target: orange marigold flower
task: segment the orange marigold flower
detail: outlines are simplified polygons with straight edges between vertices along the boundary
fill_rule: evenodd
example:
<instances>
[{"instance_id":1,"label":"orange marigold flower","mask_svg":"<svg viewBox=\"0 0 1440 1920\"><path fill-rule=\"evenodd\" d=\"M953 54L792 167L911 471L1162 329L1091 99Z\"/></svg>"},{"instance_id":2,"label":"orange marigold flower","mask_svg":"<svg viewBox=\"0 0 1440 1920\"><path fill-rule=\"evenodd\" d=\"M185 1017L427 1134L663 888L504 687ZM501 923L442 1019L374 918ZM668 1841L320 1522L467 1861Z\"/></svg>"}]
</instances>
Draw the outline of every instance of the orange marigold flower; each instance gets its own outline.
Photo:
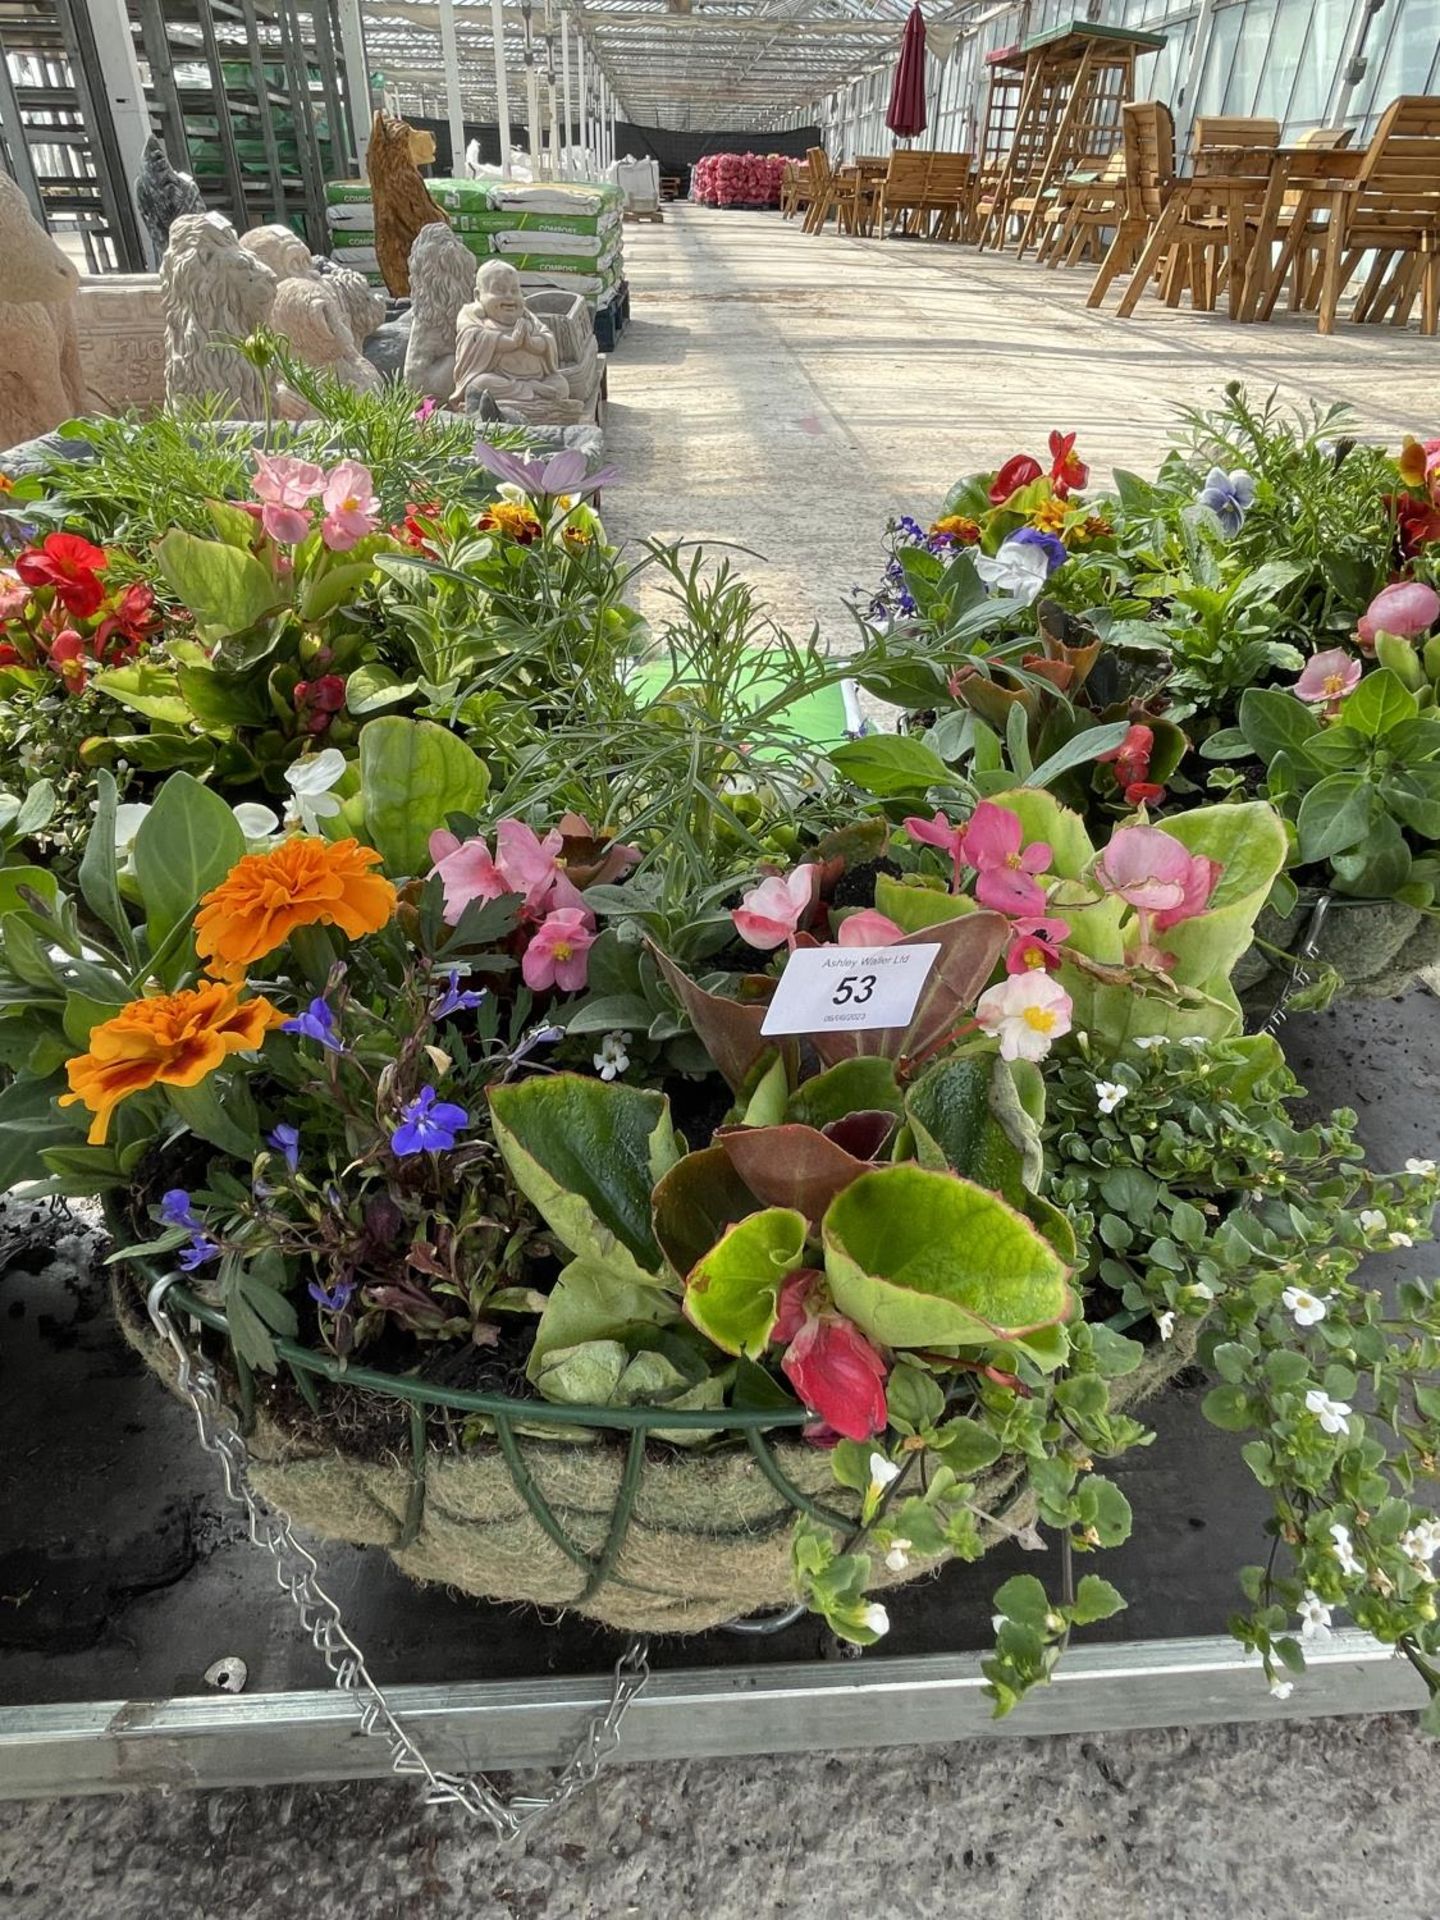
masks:
<instances>
[{"instance_id":1,"label":"orange marigold flower","mask_svg":"<svg viewBox=\"0 0 1440 1920\"><path fill-rule=\"evenodd\" d=\"M1037 505L1031 516L1031 524L1040 531L1058 533L1064 529L1067 516L1067 503L1056 496Z\"/></svg>"},{"instance_id":2,"label":"orange marigold flower","mask_svg":"<svg viewBox=\"0 0 1440 1920\"><path fill-rule=\"evenodd\" d=\"M498 531L524 545L532 544L542 536L543 529L539 520L527 506L499 499L480 515L477 526L480 531Z\"/></svg>"},{"instance_id":3,"label":"orange marigold flower","mask_svg":"<svg viewBox=\"0 0 1440 1920\"><path fill-rule=\"evenodd\" d=\"M964 545L978 544L982 531L977 521L970 517L962 515L948 515L940 518L932 524L930 531L933 535L946 535L959 544Z\"/></svg>"},{"instance_id":4,"label":"orange marigold flower","mask_svg":"<svg viewBox=\"0 0 1440 1920\"><path fill-rule=\"evenodd\" d=\"M60 1097L60 1105L84 1104L95 1116L88 1135L90 1145L104 1145L114 1107L129 1095L160 1084L190 1087L201 1082L231 1054L259 1047L266 1032L284 1018L282 1011L260 996L241 1002L237 986L207 981L195 988L132 1002L91 1030L89 1051L67 1062L71 1092Z\"/></svg>"},{"instance_id":5,"label":"orange marigold flower","mask_svg":"<svg viewBox=\"0 0 1440 1920\"><path fill-rule=\"evenodd\" d=\"M1114 530L1110 519L1102 513L1087 515L1083 522L1073 525L1067 531L1065 537L1070 546L1082 546L1093 540L1110 536Z\"/></svg>"},{"instance_id":6,"label":"orange marigold flower","mask_svg":"<svg viewBox=\"0 0 1440 1920\"><path fill-rule=\"evenodd\" d=\"M314 925L335 925L350 938L358 938L387 924L396 909L396 889L389 880L370 871L382 857L351 838L332 843L316 837L294 836L265 853L250 853L237 862L225 879L203 897L195 920L196 950L212 970L243 970L278 949L296 929Z\"/></svg>"}]
</instances>

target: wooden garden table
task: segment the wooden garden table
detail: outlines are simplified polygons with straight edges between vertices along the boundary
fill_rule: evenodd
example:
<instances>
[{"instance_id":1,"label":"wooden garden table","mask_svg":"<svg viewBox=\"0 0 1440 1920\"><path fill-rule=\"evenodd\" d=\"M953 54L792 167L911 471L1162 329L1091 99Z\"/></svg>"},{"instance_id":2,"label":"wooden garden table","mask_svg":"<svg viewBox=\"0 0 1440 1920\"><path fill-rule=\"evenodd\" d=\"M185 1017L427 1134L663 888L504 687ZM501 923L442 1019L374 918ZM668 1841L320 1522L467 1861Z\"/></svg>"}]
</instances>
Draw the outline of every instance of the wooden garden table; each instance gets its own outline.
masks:
<instances>
[{"instance_id":1,"label":"wooden garden table","mask_svg":"<svg viewBox=\"0 0 1440 1920\"><path fill-rule=\"evenodd\" d=\"M1308 300L1305 248L1323 246L1330 222L1343 221L1346 202L1365 158L1365 150L1282 147L1274 154L1268 186L1249 245L1244 290L1237 319L1269 321L1288 277L1294 271L1291 307L1298 311ZM1291 206L1284 205L1288 195L1294 195ZM1272 250L1278 242L1280 251L1272 258ZM1325 225L1316 221L1323 213Z\"/></svg>"}]
</instances>

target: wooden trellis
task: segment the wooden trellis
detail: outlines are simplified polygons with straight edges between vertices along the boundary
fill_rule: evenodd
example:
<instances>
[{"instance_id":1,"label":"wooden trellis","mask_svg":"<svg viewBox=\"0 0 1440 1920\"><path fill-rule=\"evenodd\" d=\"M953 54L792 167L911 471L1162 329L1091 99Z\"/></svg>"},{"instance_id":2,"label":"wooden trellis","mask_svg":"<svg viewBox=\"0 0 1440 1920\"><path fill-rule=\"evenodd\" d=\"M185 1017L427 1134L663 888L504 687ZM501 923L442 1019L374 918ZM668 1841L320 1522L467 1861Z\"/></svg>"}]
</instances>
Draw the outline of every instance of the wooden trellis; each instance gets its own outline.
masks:
<instances>
[{"instance_id":1,"label":"wooden trellis","mask_svg":"<svg viewBox=\"0 0 1440 1920\"><path fill-rule=\"evenodd\" d=\"M992 57L998 73L1002 68L1020 85L1013 134L991 189L980 245L999 248L1014 240L1022 255L1041 231L1043 212L1065 178L1080 168L1101 167L1122 142L1122 106L1132 96L1136 55L1163 47L1165 35L1072 20Z\"/></svg>"}]
</instances>

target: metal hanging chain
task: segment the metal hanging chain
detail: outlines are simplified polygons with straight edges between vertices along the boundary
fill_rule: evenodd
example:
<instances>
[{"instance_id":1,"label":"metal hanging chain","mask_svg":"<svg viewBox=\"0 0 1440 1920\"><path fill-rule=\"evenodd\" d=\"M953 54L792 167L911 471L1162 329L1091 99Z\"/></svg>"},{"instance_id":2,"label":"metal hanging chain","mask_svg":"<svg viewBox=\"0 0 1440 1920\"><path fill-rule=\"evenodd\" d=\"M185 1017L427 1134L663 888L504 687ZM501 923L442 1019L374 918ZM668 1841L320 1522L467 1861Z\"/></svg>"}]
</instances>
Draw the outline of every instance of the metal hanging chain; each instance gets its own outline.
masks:
<instances>
[{"instance_id":1,"label":"metal hanging chain","mask_svg":"<svg viewBox=\"0 0 1440 1920\"><path fill-rule=\"evenodd\" d=\"M1263 1035L1273 1035L1289 1017L1289 1003L1295 994L1310 983L1312 974L1307 962L1314 958L1318 948L1320 935L1331 905L1331 896L1322 893L1317 899L1308 920L1292 966L1285 978L1275 1005L1258 1031Z\"/></svg>"},{"instance_id":2,"label":"metal hanging chain","mask_svg":"<svg viewBox=\"0 0 1440 1920\"><path fill-rule=\"evenodd\" d=\"M419 1776L425 1804L451 1806L487 1823L501 1840L513 1841L588 1788L619 1747L624 1716L649 1679L648 1638L633 1635L616 1663L608 1705L593 1717L574 1750L545 1794L504 1799L483 1774L458 1775L435 1768L400 1722L344 1624L338 1605L320 1584L316 1559L294 1534L289 1518L258 1495L250 1482L248 1449L242 1436L229 1422L214 1368L187 1343L165 1299L177 1276L161 1277L150 1290L146 1302L153 1326L172 1346L178 1365L177 1387L194 1412L201 1447L220 1461L226 1494L246 1515L251 1540L271 1555L278 1584L294 1605L304 1630L331 1673L336 1689L355 1696L362 1732L385 1740L390 1750L392 1771L398 1776Z\"/></svg>"}]
</instances>

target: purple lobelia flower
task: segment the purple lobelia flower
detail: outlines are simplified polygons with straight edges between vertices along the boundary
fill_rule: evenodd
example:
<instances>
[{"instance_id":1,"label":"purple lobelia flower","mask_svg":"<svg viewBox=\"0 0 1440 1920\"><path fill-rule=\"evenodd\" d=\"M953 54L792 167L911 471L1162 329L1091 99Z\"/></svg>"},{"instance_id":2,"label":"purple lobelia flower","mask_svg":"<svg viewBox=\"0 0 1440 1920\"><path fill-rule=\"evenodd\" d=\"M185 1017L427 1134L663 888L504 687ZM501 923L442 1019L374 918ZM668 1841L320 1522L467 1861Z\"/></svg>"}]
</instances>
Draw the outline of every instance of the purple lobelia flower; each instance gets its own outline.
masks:
<instances>
[{"instance_id":1,"label":"purple lobelia flower","mask_svg":"<svg viewBox=\"0 0 1440 1920\"><path fill-rule=\"evenodd\" d=\"M269 1146L284 1157L288 1169L293 1173L298 1170L300 1133L298 1128L287 1123L279 1123L266 1138Z\"/></svg>"},{"instance_id":2,"label":"purple lobelia flower","mask_svg":"<svg viewBox=\"0 0 1440 1920\"><path fill-rule=\"evenodd\" d=\"M160 1219L168 1226L185 1228L193 1232L203 1231L204 1223L194 1210L190 1194L186 1189L168 1189L161 1198Z\"/></svg>"},{"instance_id":3,"label":"purple lobelia flower","mask_svg":"<svg viewBox=\"0 0 1440 1920\"><path fill-rule=\"evenodd\" d=\"M336 1281L333 1287L328 1290L317 1282L309 1281L307 1290L311 1298L325 1311L338 1314L347 1306L355 1290L355 1284L353 1280L342 1279Z\"/></svg>"},{"instance_id":4,"label":"purple lobelia flower","mask_svg":"<svg viewBox=\"0 0 1440 1920\"><path fill-rule=\"evenodd\" d=\"M322 996L311 1000L305 1012L281 1022L280 1030L313 1040L325 1049L339 1053L347 1051L339 1038L335 1015Z\"/></svg>"},{"instance_id":5,"label":"purple lobelia flower","mask_svg":"<svg viewBox=\"0 0 1440 1920\"><path fill-rule=\"evenodd\" d=\"M470 1125L468 1113L460 1106L439 1100L436 1089L426 1086L402 1111L400 1124L391 1135L391 1149L397 1157L405 1157L425 1151L445 1151L455 1147L457 1134Z\"/></svg>"},{"instance_id":6,"label":"purple lobelia flower","mask_svg":"<svg viewBox=\"0 0 1440 1920\"><path fill-rule=\"evenodd\" d=\"M471 1010L479 1006L486 996L484 990L467 990L460 987L460 974L453 969L448 973L446 991L431 1009L432 1019L439 1021L459 1012Z\"/></svg>"},{"instance_id":7,"label":"purple lobelia flower","mask_svg":"<svg viewBox=\"0 0 1440 1920\"><path fill-rule=\"evenodd\" d=\"M177 1263L184 1271L191 1272L221 1256L221 1247L207 1235L200 1233L193 1236L190 1245L177 1254Z\"/></svg>"}]
</instances>

